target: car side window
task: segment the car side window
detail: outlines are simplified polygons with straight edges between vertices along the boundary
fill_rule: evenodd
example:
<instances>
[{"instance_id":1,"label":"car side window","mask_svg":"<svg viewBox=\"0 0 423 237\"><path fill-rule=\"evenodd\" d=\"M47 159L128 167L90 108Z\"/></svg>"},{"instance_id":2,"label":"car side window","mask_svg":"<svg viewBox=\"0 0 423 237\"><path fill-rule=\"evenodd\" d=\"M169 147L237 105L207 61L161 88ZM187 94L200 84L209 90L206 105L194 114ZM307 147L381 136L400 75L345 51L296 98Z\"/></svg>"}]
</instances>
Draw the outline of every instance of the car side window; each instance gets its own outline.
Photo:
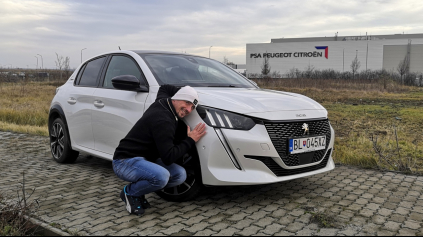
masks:
<instances>
[{"instance_id":1,"label":"car side window","mask_svg":"<svg viewBox=\"0 0 423 237\"><path fill-rule=\"evenodd\" d=\"M104 82L103 84L103 88L113 89L112 80L114 77L122 75L132 75L134 76L140 81L141 85L145 85L145 82L144 82L142 73L139 68L136 64L131 58L125 56L117 55L116 55L112 57L112 58L107 69Z\"/></svg>"},{"instance_id":2,"label":"car side window","mask_svg":"<svg viewBox=\"0 0 423 237\"><path fill-rule=\"evenodd\" d=\"M79 80L79 86L96 87L97 85L97 79L99 75L101 68L106 57L102 57L91 61L87 63L80 79Z\"/></svg>"},{"instance_id":3,"label":"car side window","mask_svg":"<svg viewBox=\"0 0 423 237\"><path fill-rule=\"evenodd\" d=\"M78 73L77 77L75 81L75 85L79 85L80 80L84 70L86 66L86 65L87 64L83 65Z\"/></svg>"}]
</instances>

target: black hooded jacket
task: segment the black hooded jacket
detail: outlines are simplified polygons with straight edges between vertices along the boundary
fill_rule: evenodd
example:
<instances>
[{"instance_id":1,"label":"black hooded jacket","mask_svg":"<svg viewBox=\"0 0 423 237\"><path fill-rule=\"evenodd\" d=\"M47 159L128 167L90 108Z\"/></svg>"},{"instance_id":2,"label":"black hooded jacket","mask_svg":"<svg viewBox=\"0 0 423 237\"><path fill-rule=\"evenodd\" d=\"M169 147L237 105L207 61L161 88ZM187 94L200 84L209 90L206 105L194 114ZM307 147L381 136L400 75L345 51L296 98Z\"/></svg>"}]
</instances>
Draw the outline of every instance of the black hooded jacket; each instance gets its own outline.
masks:
<instances>
[{"instance_id":1,"label":"black hooded jacket","mask_svg":"<svg viewBox=\"0 0 423 237\"><path fill-rule=\"evenodd\" d=\"M187 153L195 145L195 141L191 138L187 136L187 125L180 119L176 115L175 109L170 98L176 93L179 89L171 85L162 85L158 92L156 101L146 110L144 114L129 132L125 138L121 140L119 146L116 148L113 159L127 159L137 157L144 157L149 161L154 162L160 157L165 165L170 165Z\"/></svg>"}]
</instances>

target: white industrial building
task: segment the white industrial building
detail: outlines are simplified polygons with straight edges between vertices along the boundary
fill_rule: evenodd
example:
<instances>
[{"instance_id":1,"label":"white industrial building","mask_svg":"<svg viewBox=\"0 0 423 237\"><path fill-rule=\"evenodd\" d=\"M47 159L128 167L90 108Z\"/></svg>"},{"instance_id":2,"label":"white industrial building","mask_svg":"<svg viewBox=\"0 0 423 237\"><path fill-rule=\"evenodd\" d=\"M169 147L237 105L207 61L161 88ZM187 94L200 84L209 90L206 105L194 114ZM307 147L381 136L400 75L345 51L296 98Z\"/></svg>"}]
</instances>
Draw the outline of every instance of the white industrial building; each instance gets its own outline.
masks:
<instances>
[{"instance_id":1,"label":"white industrial building","mask_svg":"<svg viewBox=\"0 0 423 237\"><path fill-rule=\"evenodd\" d=\"M385 69L389 71L397 72L397 68L400 62L408 55L410 62L410 72L423 73L423 34L400 34L398 35L349 36L322 37L302 38L289 38L271 39L271 43L251 43L246 45L246 66L247 74L254 73L261 73L261 69L265 58L269 58L269 63L271 67L271 72L278 72L281 74L286 74L293 68L301 70L305 70L309 67L319 70L328 69L332 69L338 71L351 71L350 65L356 56L361 65L359 72L367 69L376 70Z\"/></svg>"}]
</instances>

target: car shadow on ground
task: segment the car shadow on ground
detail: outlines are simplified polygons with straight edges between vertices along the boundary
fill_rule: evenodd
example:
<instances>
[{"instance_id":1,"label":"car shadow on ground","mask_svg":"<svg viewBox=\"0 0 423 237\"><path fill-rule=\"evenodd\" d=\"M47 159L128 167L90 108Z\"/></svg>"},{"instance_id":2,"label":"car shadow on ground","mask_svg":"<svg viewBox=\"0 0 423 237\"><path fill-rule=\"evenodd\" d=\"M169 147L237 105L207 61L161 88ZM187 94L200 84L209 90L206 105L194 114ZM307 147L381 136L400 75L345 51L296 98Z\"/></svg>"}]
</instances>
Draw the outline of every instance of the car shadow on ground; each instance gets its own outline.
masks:
<instances>
[{"instance_id":1,"label":"car shadow on ground","mask_svg":"<svg viewBox=\"0 0 423 237\"><path fill-rule=\"evenodd\" d=\"M282 196L289 199L294 198L298 198L298 193L292 196L292 188L297 187L305 186L308 182L306 178L303 178L294 180L269 184L252 185L234 186L206 186L200 194L200 195L191 201L199 201L207 199L212 200L216 199L217 200L223 197L229 200L235 201L240 198L243 200L247 197L250 199L261 200L270 199L268 198L278 199ZM105 176L114 176L118 182L123 181L114 175L111 161L99 158L89 155L81 154L74 164L85 170L93 169L97 171L101 170L101 173ZM284 191L284 186L291 191Z\"/></svg>"}]
</instances>

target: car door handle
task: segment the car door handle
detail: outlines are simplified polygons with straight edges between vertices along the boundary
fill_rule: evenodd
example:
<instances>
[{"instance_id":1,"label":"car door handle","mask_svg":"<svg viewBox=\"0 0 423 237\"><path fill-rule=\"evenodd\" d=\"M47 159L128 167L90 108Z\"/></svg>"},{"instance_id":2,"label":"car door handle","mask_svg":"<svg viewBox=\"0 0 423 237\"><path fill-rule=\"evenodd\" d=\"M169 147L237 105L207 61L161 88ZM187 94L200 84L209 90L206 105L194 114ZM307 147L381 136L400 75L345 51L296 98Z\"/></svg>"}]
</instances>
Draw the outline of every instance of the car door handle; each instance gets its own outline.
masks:
<instances>
[{"instance_id":1,"label":"car door handle","mask_svg":"<svg viewBox=\"0 0 423 237\"><path fill-rule=\"evenodd\" d=\"M76 104L77 100L75 98L71 97L67 100L68 103L72 105L75 104Z\"/></svg>"},{"instance_id":2,"label":"car door handle","mask_svg":"<svg viewBox=\"0 0 423 237\"><path fill-rule=\"evenodd\" d=\"M104 107L104 103L102 101L98 100L97 99L94 103L94 106L98 108L103 108Z\"/></svg>"}]
</instances>

